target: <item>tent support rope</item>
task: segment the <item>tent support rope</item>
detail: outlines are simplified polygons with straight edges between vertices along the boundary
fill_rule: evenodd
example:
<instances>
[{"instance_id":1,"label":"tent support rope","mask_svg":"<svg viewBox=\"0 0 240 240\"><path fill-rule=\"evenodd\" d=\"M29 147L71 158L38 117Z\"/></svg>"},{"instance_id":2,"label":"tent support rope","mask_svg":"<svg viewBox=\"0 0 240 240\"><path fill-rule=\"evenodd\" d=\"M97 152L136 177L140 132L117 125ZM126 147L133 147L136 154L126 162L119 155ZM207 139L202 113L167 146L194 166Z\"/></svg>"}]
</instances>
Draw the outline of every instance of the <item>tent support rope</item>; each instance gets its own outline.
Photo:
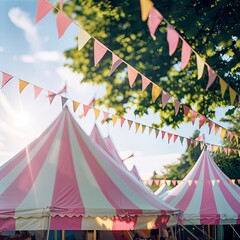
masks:
<instances>
[{"instance_id":1,"label":"tent support rope","mask_svg":"<svg viewBox=\"0 0 240 240\"><path fill-rule=\"evenodd\" d=\"M183 226L184 225L178 224L183 228L196 239L198 240L198 239L193 233Z\"/></svg>"},{"instance_id":2,"label":"tent support rope","mask_svg":"<svg viewBox=\"0 0 240 240\"><path fill-rule=\"evenodd\" d=\"M234 232L238 237L240 240L240 236L237 232L232 225L231 223L230 225Z\"/></svg>"}]
</instances>

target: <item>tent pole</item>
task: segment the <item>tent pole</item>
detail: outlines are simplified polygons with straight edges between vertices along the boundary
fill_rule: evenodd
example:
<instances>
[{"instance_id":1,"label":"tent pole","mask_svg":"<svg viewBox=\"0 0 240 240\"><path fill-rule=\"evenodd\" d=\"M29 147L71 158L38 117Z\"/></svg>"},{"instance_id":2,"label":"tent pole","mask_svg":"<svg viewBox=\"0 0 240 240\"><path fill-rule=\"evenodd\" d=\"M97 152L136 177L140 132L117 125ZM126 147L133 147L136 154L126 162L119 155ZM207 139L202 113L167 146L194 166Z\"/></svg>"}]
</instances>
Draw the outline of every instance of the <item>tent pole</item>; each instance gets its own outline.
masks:
<instances>
[{"instance_id":1,"label":"tent pole","mask_svg":"<svg viewBox=\"0 0 240 240\"><path fill-rule=\"evenodd\" d=\"M93 232L93 240L97 240L97 231L95 229Z\"/></svg>"},{"instance_id":2,"label":"tent pole","mask_svg":"<svg viewBox=\"0 0 240 240\"><path fill-rule=\"evenodd\" d=\"M195 235L182 225L180 224L179 224L182 228L186 230L188 233L194 237L194 239L197 239L198 240L198 239Z\"/></svg>"},{"instance_id":3,"label":"tent pole","mask_svg":"<svg viewBox=\"0 0 240 240\"><path fill-rule=\"evenodd\" d=\"M208 240L210 240L210 225L208 225Z\"/></svg>"},{"instance_id":4,"label":"tent pole","mask_svg":"<svg viewBox=\"0 0 240 240\"><path fill-rule=\"evenodd\" d=\"M240 236L237 232L232 225L231 223L230 225L233 230L233 231L238 237L240 240Z\"/></svg>"},{"instance_id":5,"label":"tent pole","mask_svg":"<svg viewBox=\"0 0 240 240\"><path fill-rule=\"evenodd\" d=\"M65 230L62 230L62 240L65 240Z\"/></svg>"}]
</instances>

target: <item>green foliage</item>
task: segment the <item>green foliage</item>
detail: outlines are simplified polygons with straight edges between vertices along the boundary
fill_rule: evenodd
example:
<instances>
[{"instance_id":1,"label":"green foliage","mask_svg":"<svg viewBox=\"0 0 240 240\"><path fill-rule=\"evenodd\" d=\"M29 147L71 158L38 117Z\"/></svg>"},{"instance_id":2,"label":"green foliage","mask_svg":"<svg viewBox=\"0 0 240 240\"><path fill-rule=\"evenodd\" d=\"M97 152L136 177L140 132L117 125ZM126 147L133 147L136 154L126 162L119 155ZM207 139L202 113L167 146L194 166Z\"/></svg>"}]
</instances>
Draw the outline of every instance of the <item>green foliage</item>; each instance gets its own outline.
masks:
<instances>
[{"instance_id":1,"label":"green foliage","mask_svg":"<svg viewBox=\"0 0 240 240\"><path fill-rule=\"evenodd\" d=\"M179 43L178 49L172 57L168 56L168 47L166 39L166 24L163 20L156 33L157 40L153 41L149 33L146 22L141 22L141 17L139 1L127 0L123 1L77 0L67 0L64 9L65 13L84 27L85 30L100 41L120 57L177 99L182 100L189 106L194 106L198 112L208 117L214 118L215 108L219 106L225 106L230 104L228 91L222 100L218 80L210 87L209 92L205 90L208 79L206 68L202 80L197 80L196 56L192 53L190 61L186 69L178 71L181 52L181 43ZM172 0L164 1L154 1L156 7L184 38L212 67L226 82L239 92L239 51L240 45L237 36L240 29L240 17L237 11L240 2L236 0L194 1L190 0L182 1ZM95 68L93 62L93 40L92 38L80 52L77 48L66 50L65 55L68 60L67 65L74 71L84 73L84 81L96 84L107 83L107 92L103 99L98 99L97 104L102 104L115 108L118 115L122 115L134 104L138 104L135 114L140 115L147 114L148 109L151 108L158 113L162 121L160 126L166 124L175 127L183 121L183 108L175 117L173 104L168 103L163 111L160 98L153 104L151 100L151 90L149 86L145 92L141 93L141 80L139 75L132 89L129 86L126 71L126 65L122 63L118 69L109 77L108 74L111 67L111 53L107 54L101 62Z\"/></svg>"}]
</instances>

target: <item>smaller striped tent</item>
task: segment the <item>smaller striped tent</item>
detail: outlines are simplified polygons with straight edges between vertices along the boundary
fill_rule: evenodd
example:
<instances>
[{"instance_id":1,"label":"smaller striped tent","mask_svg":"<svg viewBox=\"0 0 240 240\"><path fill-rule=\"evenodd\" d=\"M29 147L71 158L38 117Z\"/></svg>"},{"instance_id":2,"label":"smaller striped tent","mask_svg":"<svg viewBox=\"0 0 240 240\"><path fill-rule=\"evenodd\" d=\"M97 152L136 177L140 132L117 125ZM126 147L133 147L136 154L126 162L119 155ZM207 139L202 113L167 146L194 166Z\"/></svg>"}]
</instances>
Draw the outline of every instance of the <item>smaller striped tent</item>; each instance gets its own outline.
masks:
<instances>
[{"instance_id":1,"label":"smaller striped tent","mask_svg":"<svg viewBox=\"0 0 240 240\"><path fill-rule=\"evenodd\" d=\"M160 198L162 199L172 206L177 208L183 211L182 222L185 225L196 225L200 224L213 225L236 224L240 224L240 188L229 179L218 167L211 157L206 149L204 149L195 165L179 185L168 191Z\"/></svg>"},{"instance_id":2,"label":"smaller striped tent","mask_svg":"<svg viewBox=\"0 0 240 240\"><path fill-rule=\"evenodd\" d=\"M160 197L161 196L162 198L162 194L166 193L169 188L168 187L166 183L165 182L162 184L161 185L154 193L154 195L157 195L155 196Z\"/></svg>"}]
</instances>

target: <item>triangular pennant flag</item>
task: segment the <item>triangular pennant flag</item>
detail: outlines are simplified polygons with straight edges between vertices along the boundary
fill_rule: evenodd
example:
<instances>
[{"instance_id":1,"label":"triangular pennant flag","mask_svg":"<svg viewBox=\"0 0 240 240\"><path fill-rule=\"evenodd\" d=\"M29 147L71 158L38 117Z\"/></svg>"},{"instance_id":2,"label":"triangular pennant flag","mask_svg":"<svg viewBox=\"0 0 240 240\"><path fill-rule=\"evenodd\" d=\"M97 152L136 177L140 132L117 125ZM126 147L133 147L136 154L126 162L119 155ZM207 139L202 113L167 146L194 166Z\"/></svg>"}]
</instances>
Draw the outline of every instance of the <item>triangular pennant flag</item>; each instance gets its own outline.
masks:
<instances>
[{"instance_id":1,"label":"triangular pennant flag","mask_svg":"<svg viewBox=\"0 0 240 240\"><path fill-rule=\"evenodd\" d=\"M129 65L127 66L128 70L128 74L129 82L130 87L132 87L134 82L135 82L136 78L138 74L139 73L135 70L137 69L135 69Z\"/></svg>"},{"instance_id":2,"label":"triangular pennant flag","mask_svg":"<svg viewBox=\"0 0 240 240\"><path fill-rule=\"evenodd\" d=\"M146 126L147 125L142 125L142 135L144 133Z\"/></svg>"},{"instance_id":3,"label":"triangular pennant flag","mask_svg":"<svg viewBox=\"0 0 240 240\"><path fill-rule=\"evenodd\" d=\"M50 104L51 104L54 99L56 95L56 94L50 91L48 91L48 96Z\"/></svg>"},{"instance_id":4,"label":"triangular pennant flag","mask_svg":"<svg viewBox=\"0 0 240 240\"><path fill-rule=\"evenodd\" d=\"M122 127L126 119L121 117L120 120L120 126Z\"/></svg>"},{"instance_id":5,"label":"triangular pennant flag","mask_svg":"<svg viewBox=\"0 0 240 240\"><path fill-rule=\"evenodd\" d=\"M153 180L148 180L148 185L151 186L152 186L153 182Z\"/></svg>"},{"instance_id":6,"label":"triangular pennant flag","mask_svg":"<svg viewBox=\"0 0 240 240\"><path fill-rule=\"evenodd\" d=\"M80 103L75 101L72 101L73 105L73 110L75 113L78 107L79 107Z\"/></svg>"},{"instance_id":7,"label":"triangular pennant flag","mask_svg":"<svg viewBox=\"0 0 240 240\"><path fill-rule=\"evenodd\" d=\"M181 180L177 180L177 181L178 186L181 182Z\"/></svg>"},{"instance_id":8,"label":"triangular pennant flag","mask_svg":"<svg viewBox=\"0 0 240 240\"><path fill-rule=\"evenodd\" d=\"M84 29L80 28L79 27L78 36L78 50L80 51L86 44L91 38L91 37Z\"/></svg>"},{"instance_id":9,"label":"triangular pennant flag","mask_svg":"<svg viewBox=\"0 0 240 240\"><path fill-rule=\"evenodd\" d=\"M58 11L56 18L57 27L58 33L58 39L60 39L62 37L66 30L72 22L73 21L60 11Z\"/></svg>"},{"instance_id":10,"label":"triangular pennant flag","mask_svg":"<svg viewBox=\"0 0 240 240\"><path fill-rule=\"evenodd\" d=\"M140 0L141 13L142 21L146 21L149 15L150 10L153 8L153 2L150 0Z\"/></svg>"},{"instance_id":11,"label":"triangular pennant flag","mask_svg":"<svg viewBox=\"0 0 240 240\"><path fill-rule=\"evenodd\" d=\"M208 78L208 83L206 89L207 91L211 85L212 85L215 80L217 75L214 70L212 70L210 66L207 66L209 79Z\"/></svg>"},{"instance_id":12,"label":"triangular pennant flag","mask_svg":"<svg viewBox=\"0 0 240 240\"><path fill-rule=\"evenodd\" d=\"M153 129L154 128L149 127L149 136L150 136Z\"/></svg>"},{"instance_id":13,"label":"triangular pennant flag","mask_svg":"<svg viewBox=\"0 0 240 240\"><path fill-rule=\"evenodd\" d=\"M2 84L1 89L5 86L7 82L13 78L14 77L4 72L2 72Z\"/></svg>"},{"instance_id":14,"label":"triangular pennant flag","mask_svg":"<svg viewBox=\"0 0 240 240\"><path fill-rule=\"evenodd\" d=\"M160 87L153 83L152 86L152 99L154 103L159 96L162 90Z\"/></svg>"},{"instance_id":15,"label":"triangular pennant flag","mask_svg":"<svg viewBox=\"0 0 240 240\"><path fill-rule=\"evenodd\" d=\"M169 144L173 134L169 133L167 133L168 137L168 144Z\"/></svg>"},{"instance_id":16,"label":"triangular pennant flag","mask_svg":"<svg viewBox=\"0 0 240 240\"><path fill-rule=\"evenodd\" d=\"M235 179L231 179L232 184L235 184Z\"/></svg>"},{"instance_id":17,"label":"triangular pennant flag","mask_svg":"<svg viewBox=\"0 0 240 240\"><path fill-rule=\"evenodd\" d=\"M226 153L227 156L228 153L228 148L223 148L225 153Z\"/></svg>"},{"instance_id":18,"label":"triangular pennant flag","mask_svg":"<svg viewBox=\"0 0 240 240\"><path fill-rule=\"evenodd\" d=\"M209 130L209 135L211 133L212 127L216 124L210 120L208 124Z\"/></svg>"},{"instance_id":19,"label":"triangular pennant flag","mask_svg":"<svg viewBox=\"0 0 240 240\"><path fill-rule=\"evenodd\" d=\"M112 65L110 73L107 75L109 76L113 73L118 66L123 62L122 59L121 59L116 55L113 53L112 54Z\"/></svg>"},{"instance_id":20,"label":"triangular pennant flag","mask_svg":"<svg viewBox=\"0 0 240 240\"><path fill-rule=\"evenodd\" d=\"M108 119L109 115L109 113L107 112L103 112L104 117L103 120L106 121Z\"/></svg>"},{"instance_id":21,"label":"triangular pennant flag","mask_svg":"<svg viewBox=\"0 0 240 240\"><path fill-rule=\"evenodd\" d=\"M176 180L172 180L173 187L174 186L176 186L177 182Z\"/></svg>"},{"instance_id":22,"label":"triangular pennant flag","mask_svg":"<svg viewBox=\"0 0 240 240\"><path fill-rule=\"evenodd\" d=\"M170 56L173 55L177 48L179 40L179 35L175 29L168 23L167 24L167 39L169 47L169 54Z\"/></svg>"},{"instance_id":23,"label":"triangular pennant flag","mask_svg":"<svg viewBox=\"0 0 240 240\"><path fill-rule=\"evenodd\" d=\"M155 179L154 182L156 186L158 186L160 182L160 180Z\"/></svg>"},{"instance_id":24,"label":"triangular pennant flag","mask_svg":"<svg viewBox=\"0 0 240 240\"><path fill-rule=\"evenodd\" d=\"M97 120L101 111L99 109L93 108L95 117L95 120Z\"/></svg>"},{"instance_id":25,"label":"triangular pennant flag","mask_svg":"<svg viewBox=\"0 0 240 240\"><path fill-rule=\"evenodd\" d=\"M19 80L19 91L21 94L24 89L29 83L25 81L21 80Z\"/></svg>"},{"instance_id":26,"label":"triangular pennant flag","mask_svg":"<svg viewBox=\"0 0 240 240\"><path fill-rule=\"evenodd\" d=\"M237 180L238 184L240 184L240 179Z\"/></svg>"},{"instance_id":27,"label":"triangular pennant flag","mask_svg":"<svg viewBox=\"0 0 240 240\"><path fill-rule=\"evenodd\" d=\"M114 114L112 114L113 127L115 125L118 119L118 116Z\"/></svg>"},{"instance_id":28,"label":"triangular pennant flag","mask_svg":"<svg viewBox=\"0 0 240 240\"><path fill-rule=\"evenodd\" d=\"M193 181L196 186L198 182L198 181L199 180L195 180Z\"/></svg>"},{"instance_id":29,"label":"triangular pennant flag","mask_svg":"<svg viewBox=\"0 0 240 240\"><path fill-rule=\"evenodd\" d=\"M166 180L167 187L168 186L172 185L171 184L171 180Z\"/></svg>"},{"instance_id":30,"label":"triangular pennant flag","mask_svg":"<svg viewBox=\"0 0 240 240\"><path fill-rule=\"evenodd\" d=\"M230 100L232 105L233 105L236 98L237 93L230 87L229 86Z\"/></svg>"},{"instance_id":31,"label":"triangular pennant flag","mask_svg":"<svg viewBox=\"0 0 240 240\"><path fill-rule=\"evenodd\" d=\"M183 144L183 142L184 138L181 136L179 136L181 144Z\"/></svg>"},{"instance_id":32,"label":"triangular pennant flag","mask_svg":"<svg viewBox=\"0 0 240 240\"><path fill-rule=\"evenodd\" d=\"M91 108L87 105L83 104L83 108L84 116L86 116L90 109Z\"/></svg>"},{"instance_id":33,"label":"triangular pennant flag","mask_svg":"<svg viewBox=\"0 0 240 240\"><path fill-rule=\"evenodd\" d=\"M34 86L35 100L37 98L43 89L39 87L34 85Z\"/></svg>"},{"instance_id":34,"label":"triangular pennant flag","mask_svg":"<svg viewBox=\"0 0 240 240\"><path fill-rule=\"evenodd\" d=\"M129 120L126 121L128 121L129 129L131 128L133 121Z\"/></svg>"},{"instance_id":35,"label":"triangular pennant flag","mask_svg":"<svg viewBox=\"0 0 240 240\"><path fill-rule=\"evenodd\" d=\"M64 106L68 99L65 97L61 96L62 108L64 108Z\"/></svg>"},{"instance_id":36,"label":"triangular pennant flag","mask_svg":"<svg viewBox=\"0 0 240 240\"><path fill-rule=\"evenodd\" d=\"M234 134L230 131L228 131L227 134L227 135L229 138L231 142L234 136Z\"/></svg>"},{"instance_id":37,"label":"triangular pennant flag","mask_svg":"<svg viewBox=\"0 0 240 240\"><path fill-rule=\"evenodd\" d=\"M195 140L200 141L204 141L205 139L205 134L202 134L202 136L197 136L199 137L195 138Z\"/></svg>"},{"instance_id":38,"label":"triangular pennant flag","mask_svg":"<svg viewBox=\"0 0 240 240\"><path fill-rule=\"evenodd\" d=\"M176 99L174 99L175 115L176 116L177 115L179 110L180 104L180 102Z\"/></svg>"},{"instance_id":39,"label":"triangular pennant flag","mask_svg":"<svg viewBox=\"0 0 240 240\"><path fill-rule=\"evenodd\" d=\"M44 0L38 0L37 6L37 10L35 22L37 23L49 13L53 8L53 6L48 1Z\"/></svg>"},{"instance_id":40,"label":"triangular pennant flag","mask_svg":"<svg viewBox=\"0 0 240 240\"><path fill-rule=\"evenodd\" d=\"M136 122L135 121L135 126L136 130L135 133L137 133L140 126L140 124Z\"/></svg>"},{"instance_id":41,"label":"triangular pennant flag","mask_svg":"<svg viewBox=\"0 0 240 240\"><path fill-rule=\"evenodd\" d=\"M191 112L191 120L193 125L194 125L196 118L198 114L198 113L193 110Z\"/></svg>"},{"instance_id":42,"label":"triangular pennant flag","mask_svg":"<svg viewBox=\"0 0 240 240\"><path fill-rule=\"evenodd\" d=\"M162 94L162 108L164 109L167 103L171 97L171 95L167 92L163 91Z\"/></svg>"},{"instance_id":43,"label":"triangular pennant flag","mask_svg":"<svg viewBox=\"0 0 240 240\"><path fill-rule=\"evenodd\" d=\"M215 124L215 135L216 135L220 127L219 125Z\"/></svg>"},{"instance_id":44,"label":"triangular pennant flag","mask_svg":"<svg viewBox=\"0 0 240 240\"><path fill-rule=\"evenodd\" d=\"M155 129L155 134L156 140L159 134L159 130L157 129Z\"/></svg>"},{"instance_id":45,"label":"triangular pennant flag","mask_svg":"<svg viewBox=\"0 0 240 240\"><path fill-rule=\"evenodd\" d=\"M142 92L145 90L150 83L151 81L149 79L142 75Z\"/></svg>"},{"instance_id":46,"label":"triangular pennant flag","mask_svg":"<svg viewBox=\"0 0 240 240\"><path fill-rule=\"evenodd\" d=\"M163 17L154 7L152 8L151 8L148 18L148 22L147 24L151 35L154 40L156 40L155 33L157 28L163 19Z\"/></svg>"},{"instance_id":47,"label":"triangular pennant flag","mask_svg":"<svg viewBox=\"0 0 240 240\"><path fill-rule=\"evenodd\" d=\"M201 79L203 74L205 63L200 56L196 53L197 64L198 76L198 80Z\"/></svg>"},{"instance_id":48,"label":"triangular pennant flag","mask_svg":"<svg viewBox=\"0 0 240 240\"><path fill-rule=\"evenodd\" d=\"M147 180L143 180L143 183L146 187L147 184Z\"/></svg>"},{"instance_id":49,"label":"triangular pennant flag","mask_svg":"<svg viewBox=\"0 0 240 240\"><path fill-rule=\"evenodd\" d=\"M187 65L190 59L191 53L191 48L188 43L184 40L183 41L182 46L181 61L181 69L184 69Z\"/></svg>"},{"instance_id":50,"label":"triangular pennant flag","mask_svg":"<svg viewBox=\"0 0 240 240\"><path fill-rule=\"evenodd\" d=\"M163 140L166 133L165 131L161 131L162 137Z\"/></svg>"},{"instance_id":51,"label":"triangular pennant flag","mask_svg":"<svg viewBox=\"0 0 240 240\"><path fill-rule=\"evenodd\" d=\"M190 108L184 105L183 107L184 113L184 115L186 118L190 110Z\"/></svg>"},{"instance_id":52,"label":"triangular pennant flag","mask_svg":"<svg viewBox=\"0 0 240 240\"><path fill-rule=\"evenodd\" d=\"M236 134L235 137L237 145L238 145L238 142L239 138Z\"/></svg>"},{"instance_id":53,"label":"triangular pennant flag","mask_svg":"<svg viewBox=\"0 0 240 240\"><path fill-rule=\"evenodd\" d=\"M106 53L107 52L107 48L101 43L97 40L95 38L94 43L94 65L96 66L100 61Z\"/></svg>"},{"instance_id":54,"label":"triangular pennant flag","mask_svg":"<svg viewBox=\"0 0 240 240\"><path fill-rule=\"evenodd\" d=\"M174 143L175 143L178 137L179 136L174 134Z\"/></svg>"},{"instance_id":55,"label":"triangular pennant flag","mask_svg":"<svg viewBox=\"0 0 240 240\"><path fill-rule=\"evenodd\" d=\"M222 93L222 97L223 99L228 85L227 84L221 77L219 81L220 81L221 93Z\"/></svg>"},{"instance_id":56,"label":"triangular pennant flag","mask_svg":"<svg viewBox=\"0 0 240 240\"><path fill-rule=\"evenodd\" d=\"M237 154L237 150L236 149L232 149L232 151L235 153L233 154Z\"/></svg>"},{"instance_id":57,"label":"triangular pennant flag","mask_svg":"<svg viewBox=\"0 0 240 240\"><path fill-rule=\"evenodd\" d=\"M191 143L191 139L188 139L187 137L187 145L188 149Z\"/></svg>"},{"instance_id":58,"label":"triangular pennant flag","mask_svg":"<svg viewBox=\"0 0 240 240\"><path fill-rule=\"evenodd\" d=\"M222 128L221 135L222 140L224 140L226 133L227 130L224 128Z\"/></svg>"},{"instance_id":59,"label":"triangular pennant flag","mask_svg":"<svg viewBox=\"0 0 240 240\"><path fill-rule=\"evenodd\" d=\"M199 141L195 140L193 140L194 148L198 145Z\"/></svg>"},{"instance_id":60,"label":"triangular pennant flag","mask_svg":"<svg viewBox=\"0 0 240 240\"><path fill-rule=\"evenodd\" d=\"M213 151L216 152L218 151L219 147L219 146L214 145L214 147Z\"/></svg>"},{"instance_id":61,"label":"triangular pennant flag","mask_svg":"<svg viewBox=\"0 0 240 240\"><path fill-rule=\"evenodd\" d=\"M207 118L205 116L201 115L200 116L199 127L200 129L205 122L206 122Z\"/></svg>"}]
</instances>

